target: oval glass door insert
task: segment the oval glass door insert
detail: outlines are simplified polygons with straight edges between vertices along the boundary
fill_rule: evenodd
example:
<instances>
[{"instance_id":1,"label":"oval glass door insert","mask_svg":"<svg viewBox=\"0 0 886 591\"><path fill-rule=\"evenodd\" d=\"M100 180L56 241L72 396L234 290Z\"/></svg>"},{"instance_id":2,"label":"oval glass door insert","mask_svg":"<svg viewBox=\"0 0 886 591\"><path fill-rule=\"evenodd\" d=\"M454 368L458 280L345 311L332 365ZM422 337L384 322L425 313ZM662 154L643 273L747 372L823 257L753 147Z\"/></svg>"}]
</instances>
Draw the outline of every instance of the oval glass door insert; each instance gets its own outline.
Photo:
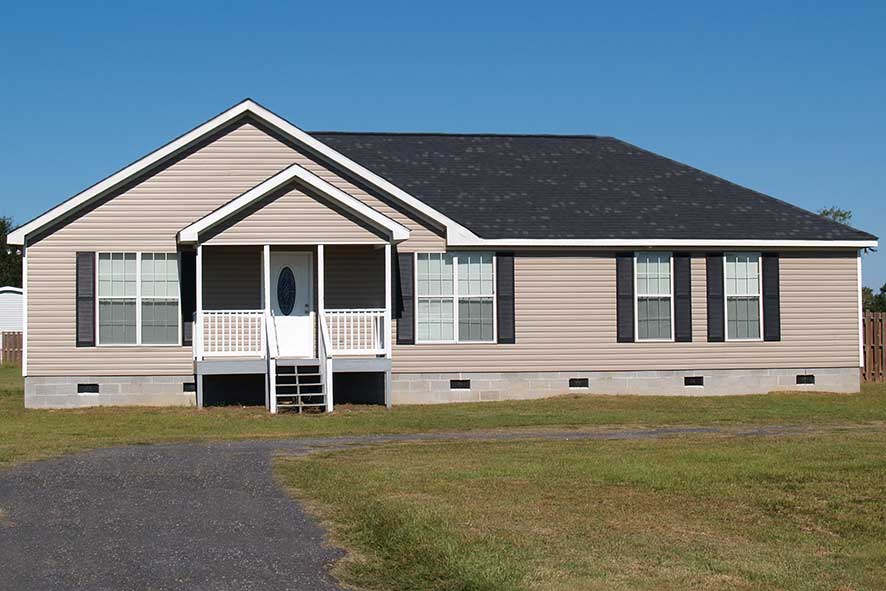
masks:
<instances>
[{"instance_id":1,"label":"oval glass door insert","mask_svg":"<svg viewBox=\"0 0 886 591\"><path fill-rule=\"evenodd\" d=\"M295 305L296 293L296 285L294 275L290 267L286 266L281 271L278 278L277 289L277 299L280 310L282 314L287 316L291 314Z\"/></svg>"}]
</instances>

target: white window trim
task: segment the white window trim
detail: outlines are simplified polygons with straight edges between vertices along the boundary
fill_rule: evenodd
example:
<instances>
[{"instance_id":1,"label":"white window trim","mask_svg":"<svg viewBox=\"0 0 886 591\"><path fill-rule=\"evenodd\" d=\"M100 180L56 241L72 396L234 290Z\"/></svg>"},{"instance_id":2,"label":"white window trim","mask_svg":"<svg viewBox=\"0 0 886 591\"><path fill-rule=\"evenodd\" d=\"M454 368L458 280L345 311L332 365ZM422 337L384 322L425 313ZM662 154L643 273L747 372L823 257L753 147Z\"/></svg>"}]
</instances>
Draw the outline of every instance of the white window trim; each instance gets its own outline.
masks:
<instances>
[{"instance_id":1,"label":"white window trim","mask_svg":"<svg viewBox=\"0 0 886 591\"><path fill-rule=\"evenodd\" d=\"M458 291L458 252L414 252L413 257L413 288L414 298L413 307L414 311L413 328L415 339L415 344L427 345L444 344L497 344L497 277L496 273L497 261L497 254L492 251L492 283L493 331L492 339L487 341L469 340L459 340L459 318L458 307L459 299L484 298L489 298L489 295L481 295L459 296ZM420 296L418 290L418 254L450 254L453 258L453 296ZM420 340L418 336L419 312L418 301L422 298L451 298L453 302L453 330L454 340Z\"/></svg>"},{"instance_id":2,"label":"white window trim","mask_svg":"<svg viewBox=\"0 0 886 591\"><path fill-rule=\"evenodd\" d=\"M179 294L177 298L177 343L142 344L142 306L141 287L142 281L141 268L142 251L111 251L105 250L95 252L94 292L95 296L94 324L96 347L110 348L123 347L127 348L136 347L182 347L181 292L181 258L178 252L160 251L150 251L150 254L176 254L179 276ZM130 254L134 252L136 256L136 343L101 343L100 338L99 313L99 305L100 299L133 299L126 297L113 297L99 298L99 255L104 254Z\"/></svg>"},{"instance_id":3,"label":"white window trim","mask_svg":"<svg viewBox=\"0 0 886 591\"><path fill-rule=\"evenodd\" d=\"M763 329L764 325L763 310L763 291L762 287L763 269L763 258L761 252L751 251L732 251L723 253L723 291L724 307L723 311L724 315L724 341L731 342L761 342L764 340ZM728 314L728 304L729 296L727 292L726 281L726 260L728 256L736 256L738 255L746 256L749 255L756 255L758 259L758 303L759 311L758 315L759 331L758 329L759 337L737 338L730 338L728 326L729 319Z\"/></svg>"},{"instance_id":4,"label":"white window trim","mask_svg":"<svg viewBox=\"0 0 886 591\"><path fill-rule=\"evenodd\" d=\"M674 253L671 251L638 251L634 253L633 269L634 297L634 338L635 342L675 342L675 336L674 273ZM670 271L669 275L670 283L670 294L644 294L641 296L638 289L638 255L643 254L651 254L653 253L667 253L669 256L669 261ZM641 297L646 298L657 298L668 297L670 301L670 338L650 338L640 339L639 334L639 325L638 302Z\"/></svg>"}]
</instances>

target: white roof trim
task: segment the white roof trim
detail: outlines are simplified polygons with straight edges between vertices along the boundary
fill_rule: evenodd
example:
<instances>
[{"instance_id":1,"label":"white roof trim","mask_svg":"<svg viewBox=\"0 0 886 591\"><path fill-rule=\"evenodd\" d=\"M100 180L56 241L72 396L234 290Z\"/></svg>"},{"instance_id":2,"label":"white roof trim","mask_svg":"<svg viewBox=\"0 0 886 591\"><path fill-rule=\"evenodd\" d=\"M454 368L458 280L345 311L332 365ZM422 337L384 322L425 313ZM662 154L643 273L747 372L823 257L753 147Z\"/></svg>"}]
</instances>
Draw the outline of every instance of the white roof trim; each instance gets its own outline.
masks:
<instances>
[{"instance_id":1,"label":"white roof trim","mask_svg":"<svg viewBox=\"0 0 886 591\"><path fill-rule=\"evenodd\" d=\"M419 200L317 140L308 134L250 99L247 99L176 139L60 204L9 233L7 240L10 245L23 245L26 237L85 205L95 198L107 193L133 177L181 151L244 114L250 114L299 143L336 163L346 169L450 231L458 231L474 237L471 232Z\"/></svg>"},{"instance_id":2,"label":"white roof trim","mask_svg":"<svg viewBox=\"0 0 886 591\"><path fill-rule=\"evenodd\" d=\"M21 295L23 292L22 288L11 286L0 286L0 293L15 293Z\"/></svg>"},{"instance_id":3,"label":"white roof trim","mask_svg":"<svg viewBox=\"0 0 886 591\"><path fill-rule=\"evenodd\" d=\"M488 247L492 248L535 247L628 247L636 248L677 247L768 248L784 247L807 248L877 248L878 240L764 240L742 239L541 239L467 239L463 237L450 235L447 244L454 247Z\"/></svg>"},{"instance_id":4,"label":"white roof trim","mask_svg":"<svg viewBox=\"0 0 886 591\"><path fill-rule=\"evenodd\" d=\"M324 180L296 163L269 178L213 212L188 226L179 232L179 241L183 243L198 243L200 233L218 224L252 203L291 181L298 181L314 189L375 226L389 232L393 241L397 242L405 240L409 237L410 233L406 227L382 214Z\"/></svg>"}]
</instances>

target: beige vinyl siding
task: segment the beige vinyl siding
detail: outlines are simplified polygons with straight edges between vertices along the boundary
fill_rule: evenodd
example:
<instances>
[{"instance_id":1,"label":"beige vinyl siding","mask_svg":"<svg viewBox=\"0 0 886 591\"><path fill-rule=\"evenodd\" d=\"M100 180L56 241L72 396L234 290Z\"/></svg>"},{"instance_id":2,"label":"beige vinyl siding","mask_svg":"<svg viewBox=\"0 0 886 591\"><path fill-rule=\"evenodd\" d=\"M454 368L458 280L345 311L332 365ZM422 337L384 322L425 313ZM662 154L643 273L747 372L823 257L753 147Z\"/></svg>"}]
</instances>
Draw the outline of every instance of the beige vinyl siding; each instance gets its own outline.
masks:
<instances>
[{"instance_id":1,"label":"beige vinyl siding","mask_svg":"<svg viewBox=\"0 0 886 591\"><path fill-rule=\"evenodd\" d=\"M782 341L707 343L707 328L705 261L700 252L692 260L693 343L616 343L615 257L610 254L518 254L515 260L516 343L511 345L475 344L394 346L394 372L464 372L609 370L614 371L737 368L850 367L858 365L858 325L856 256L854 252L841 254L782 254L780 266Z\"/></svg>"},{"instance_id":2,"label":"beige vinyl siding","mask_svg":"<svg viewBox=\"0 0 886 591\"><path fill-rule=\"evenodd\" d=\"M28 247L28 374L34 376L71 375L181 375L193 372L191 347L113 347L79 348L75 346L75 252L80 251L120 251L175 252L177 232L292 163L294 151L248 123L232 129L208 144L188 154Z\"/></svg>"},{"instance_id":3,"label":"beige vinyl siding","mask_svg":"<svg viewBox=\"0 0 886 591\"><path fill-rule=\"evenodd\" d=\"M33 376L72 375L181 375L193 372L191 347L117 347L79 348L75 346L75 253L79 251L175 252L177 232L295 162L301 162L334 184L413 230L415 234L400 247L439 250L445 242L441 235L375 199L250 123L238 124L134 183L97 207L86 212L28 247L28 373Z\"/></svg>"},{"instance_id":4,"label":"beige vinyl siding","mask_svg":"<svg viewBox=\"0 0 886 591\"><path fill-rule=\"evenodd\" d=\"M330 246L325 248L325 304L328 309L345 308L383 308L385 295L385 277L384 250L366 246Z\"/></svg>"},{"instance_id":5,"label":"beige vinyl siding","mask_svg":"<svg viewBox=\"0 0 886 591\"><path fill-rule=\"evenodd\" d=\"M244 217L221 230L205 242L206 245L237 244L261 244L284 245L328 243L383 244L387 242L377 232L331 208L329 204L323 202L293 186Z\"/></svg>"},{"instance_id":6,"label":"beige vinyl siding","mask_svg":"<svg viewBox=\"0 0 886 591\"><path fill-rule=\"evenodd\" d=\"M262 259L263 255L261 247L204 246L202 250L203 262L203 309L208 310L237 310L262 309L264 305L262 301Z\"/></svg>"}]
</instances>

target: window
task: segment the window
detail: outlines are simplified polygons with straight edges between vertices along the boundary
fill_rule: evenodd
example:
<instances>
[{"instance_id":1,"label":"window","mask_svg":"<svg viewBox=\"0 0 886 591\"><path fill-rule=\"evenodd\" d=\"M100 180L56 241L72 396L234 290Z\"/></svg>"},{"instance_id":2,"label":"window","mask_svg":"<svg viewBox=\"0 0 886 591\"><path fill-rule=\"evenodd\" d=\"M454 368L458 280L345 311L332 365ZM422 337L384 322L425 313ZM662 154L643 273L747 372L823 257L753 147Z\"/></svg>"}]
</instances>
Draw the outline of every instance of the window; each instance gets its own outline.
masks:
<instances>
[{"instance_id":1,"label":"window","mask_svg":"<svg viewBox=\"0 0 886 591\"><path fill-rule=\"evenodd\" d=\"M635 255L636 300L637 340L673 340L672 319L673 304L672 291L672 258L669 252L642 252Z\"/></svg>"},{"instance_id":2,"label":"window","mask_svg":"<svg viewBox=\"0 0 886 591\"><path fill-rule=\"evenodd\" d=\"M173 253L98 253L98 345L153 345L178 344L180 335L179 324L179 283L178 256Z\"/></svg>"},{"instance_id":3,"label":"window","mask_svg":"<svg viewBox=\"0 0 886 591\"><path fill-rule=\"evenodd\" d=\"M177 344L179 339L179 297L178 258L176 254L166 253L144 253L141 257L141 344Z\"/></svg>"},{"instance_id":4,"label":"window","mask_svg":"<svg viewBox=\"0 0 886 591\"><path fill-rule=\"evenodd\" d=\"M100 253L98 271L98 302L99 344L135 344L137 340L137 279L137 253Z\"/></svg>"},{"instance_id":5,"label":"window","mask_svg":"<svg viewBox=\"0 0 886 591\"><path fill-rule=\"evenodd\" d=\"M731 253L724 256L724 270L727 335L727 340L759 340L761 335L761 317L762 317L760 258L758 253Z\"/></svg>"},{"instance_id":6,"label":"window","mask_svg":"<svg viewBox=\"0 0 886 591\"><path fill-rule=\"evenodd\" d=\"M467 253L420 253L416 254L417 342L494 342L495 324L494 257L491 253L471 252Z\"/></svg>"}]
</instances>

